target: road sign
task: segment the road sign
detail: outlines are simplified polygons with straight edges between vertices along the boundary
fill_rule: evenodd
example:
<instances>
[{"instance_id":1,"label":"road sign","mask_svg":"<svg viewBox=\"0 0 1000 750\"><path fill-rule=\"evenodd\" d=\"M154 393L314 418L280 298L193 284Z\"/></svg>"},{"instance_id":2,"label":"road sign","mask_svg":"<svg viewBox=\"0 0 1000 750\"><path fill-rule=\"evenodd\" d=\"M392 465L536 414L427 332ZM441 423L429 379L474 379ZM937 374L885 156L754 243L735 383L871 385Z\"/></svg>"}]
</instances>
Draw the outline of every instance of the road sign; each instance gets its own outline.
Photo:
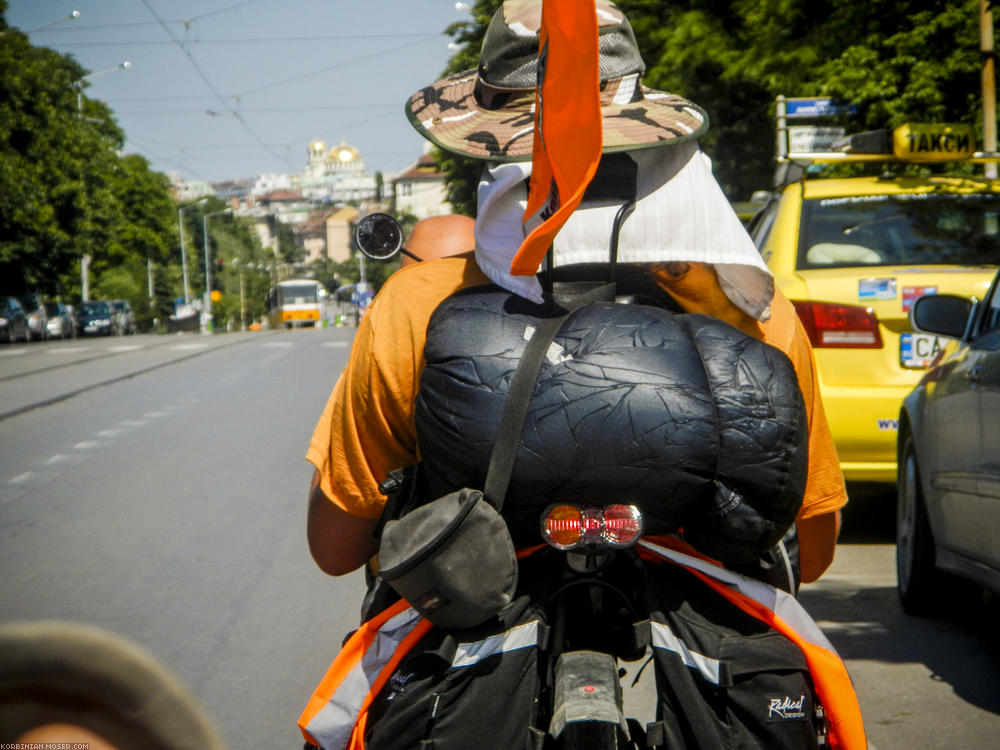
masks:
<instances>
[{"instance_id":1,"label":"road sign","mask_svg":"<svg viewBox=\"0 0 1000 750\"><path fill-rule=\"evenodd\" d=\"M789 118L807 118L824 117L856 113L856 108L845 105L839 104L829 97L821 97L817 98L790 98L785 100L785 116Z\"/></svg>"},{"instance_id":2,"label":"road sign","mask_svg":"<svg viewBox=\"0 0 1000 750\"><path fill-rule=\"evenodd\" d=\"M797 126L790 126L788 130L789 144L789 150L794 153L804 153L827 152L831 151L833 142L845 135L845 129L841 127Z\"/></svg>"}]
</instances>

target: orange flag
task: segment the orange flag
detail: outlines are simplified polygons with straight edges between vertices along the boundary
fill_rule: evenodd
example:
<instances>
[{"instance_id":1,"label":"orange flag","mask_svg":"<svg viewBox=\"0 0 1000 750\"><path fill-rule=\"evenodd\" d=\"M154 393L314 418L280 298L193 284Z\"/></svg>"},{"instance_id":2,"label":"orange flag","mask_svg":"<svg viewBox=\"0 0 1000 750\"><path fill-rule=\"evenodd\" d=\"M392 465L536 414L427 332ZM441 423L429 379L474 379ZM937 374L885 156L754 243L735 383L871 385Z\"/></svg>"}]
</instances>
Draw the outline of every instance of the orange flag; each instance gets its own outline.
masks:
<instances>
[{"instance_id":1,"label":"orange flag","mask_svg":"<svg viewBox=\"0 0 1000 750\"><path fill-rule=\"evenodd\" d=\"M556 234L579 204L600 160L602 145L602 131L600 107L598 25L594 0L543 0L540 33L532 170L529 195L524 218L525 223L536 217L544 220L524 240L511 265L511 274L528 276L536 273Z\"/></svg>"}]
</instances>

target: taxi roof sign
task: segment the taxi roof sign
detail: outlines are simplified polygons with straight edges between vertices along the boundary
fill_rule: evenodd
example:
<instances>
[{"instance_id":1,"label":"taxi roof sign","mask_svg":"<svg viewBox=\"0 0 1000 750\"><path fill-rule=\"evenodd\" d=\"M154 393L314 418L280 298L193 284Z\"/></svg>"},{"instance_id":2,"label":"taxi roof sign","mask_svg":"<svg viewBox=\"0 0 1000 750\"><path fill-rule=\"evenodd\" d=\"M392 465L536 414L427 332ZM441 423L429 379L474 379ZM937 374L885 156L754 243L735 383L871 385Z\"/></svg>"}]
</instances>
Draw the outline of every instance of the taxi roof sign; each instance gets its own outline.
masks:
<instances>
[{"instance_id":1,"label":"taxi roof sign","mask_svg":"<svg viewBox=\"0 0 1000 750\"><path fill-rule=\"evenodd\" d=\"M975 133L972 126L957 123L913 124L907 123L893 130L893 152L898 158L910 161L951 161L968 159L974 155Z\"/></svg>"}]
</instances>

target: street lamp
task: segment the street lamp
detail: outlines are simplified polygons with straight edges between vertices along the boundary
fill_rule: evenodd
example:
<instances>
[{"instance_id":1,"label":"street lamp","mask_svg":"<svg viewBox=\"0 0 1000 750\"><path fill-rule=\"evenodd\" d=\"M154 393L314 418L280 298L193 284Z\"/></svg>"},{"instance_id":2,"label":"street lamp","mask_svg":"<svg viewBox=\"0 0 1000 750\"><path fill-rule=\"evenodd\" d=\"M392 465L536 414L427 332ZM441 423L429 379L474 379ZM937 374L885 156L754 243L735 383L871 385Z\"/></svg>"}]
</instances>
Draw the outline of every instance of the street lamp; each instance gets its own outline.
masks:
<instances>
[{"instance_id":1,"label":"street lamp","mask_svg":"<svg viewBox=\"0 0 1000 750\"><path fill-rule=\"evenodd\" d=\"M74 85L77 89L78 113L82 116L82 87L83 82L109 73L115 72L119 70L126 71L131 67L131 63L126 60L113 67L85 75L75 81Z\"/></svg>"},{"instance_id":2,"label":"street lamp","mask_svg":"<svg viewBox=\"0 0 1000 750\"><path fill-rule=\"evenodd\" d=\"M73 10L70 14L62 18L52 21L30 30L25 33L34 33L51 27L58 24L78 19L83 14L78 10Z\"/></svg>"},{"instance_id":3,"label":"street lamp","mask_svg":"<svg viewBox=\"0 0 1000 750\"><path fill-rule=\"evenodd\" d=\"M204 255L205 257L205 283L204 306L205 320L204 333L212 333L212 310L211 287L211 270L209 254L208 218L214 216L232 213L232 208L228 208L221 211L205 214L203 216Z\"/></svg>"},{"instance_id":4,"label":"street lamp","mask_svg":"<svg viewBox=\"0 0 1000 750\"><path fill-rule=\"evenodd\" d=\"M190 303L190 297L188 273L186 254L183 215L185 210L194 206L203 204L207 202L207 198L203 198L192 205L184 206L180 206L178 210L178 216L180 235L180 242L182 265L183 288L184 294L184 301L186 305Z\"/></svg>"},{"instance_id":5,"label":"street lamp","mask_svg":"<svg viewBox=\"0 0 1000 750\"><path fill-rule=\"evenodd\" d=\"M25 31L24 34L30 34L44 30L52 26L77 19L83 14L78 10L73 10L69 15L53 21L44 24L38 27ZM8 32L7 30L0 32L0 37L5 36Z\"/></svg>"}]
</instances>

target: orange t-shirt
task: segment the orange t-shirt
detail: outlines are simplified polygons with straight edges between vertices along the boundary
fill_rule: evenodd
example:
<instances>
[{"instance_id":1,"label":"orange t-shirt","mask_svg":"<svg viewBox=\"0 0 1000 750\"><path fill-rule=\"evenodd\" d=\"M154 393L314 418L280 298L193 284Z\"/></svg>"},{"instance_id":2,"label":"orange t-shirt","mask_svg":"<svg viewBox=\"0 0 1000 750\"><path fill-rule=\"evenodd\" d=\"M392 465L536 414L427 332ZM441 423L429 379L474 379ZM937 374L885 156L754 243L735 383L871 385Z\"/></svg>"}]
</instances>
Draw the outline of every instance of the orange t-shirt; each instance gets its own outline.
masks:
<instances>
[{"instance_id":1,"label":"orange t-shirt","mask_svg":"<svg viewBox=\"0 0 1000 750\"><path fill-rule=\"evenodd\" d=\"M347 365L339 378L312 437L306 458L318 469L320 486L325 495L349 514L373 520L379 516L385 501L377 486L392 471L418 460L413 407L424 362L423 353L430 316L441 302L459 289L490 283L469 254L420 263L400 270L384 284L359 326ZM790 301L776 292L768 322L760 323L733 306L722 292L711 266L682 263L683 275L657 272L658 279L685 311L711 314L785 352L793 362L805 402L809 427L809 474L800 519L840 510L847 500L843 478L820 398L811 347Z\"/></svg>"}]
</instances>

